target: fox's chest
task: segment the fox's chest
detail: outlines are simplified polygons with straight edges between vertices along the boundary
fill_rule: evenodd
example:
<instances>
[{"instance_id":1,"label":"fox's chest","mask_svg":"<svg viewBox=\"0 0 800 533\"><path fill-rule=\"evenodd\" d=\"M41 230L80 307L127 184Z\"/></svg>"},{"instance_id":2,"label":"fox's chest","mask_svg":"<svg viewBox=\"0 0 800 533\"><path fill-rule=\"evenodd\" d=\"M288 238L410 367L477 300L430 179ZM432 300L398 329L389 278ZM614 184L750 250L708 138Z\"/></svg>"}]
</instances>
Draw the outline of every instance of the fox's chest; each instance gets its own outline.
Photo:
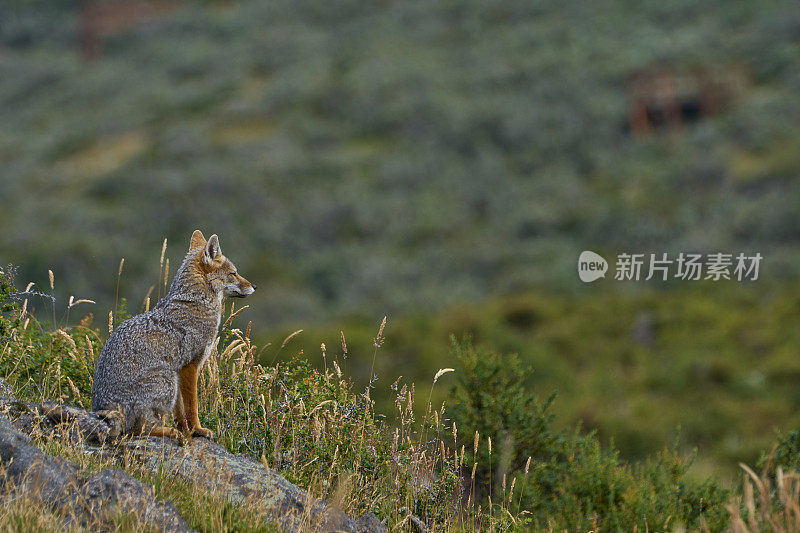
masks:
<instances>
[{"instance_id":1,"label":"fox's chest","mask_svg":"<svg viewBox=\"0 0 800 533\"><path fill-rule=\"evenodd\" d=\"M196 364L200 368L203 366L207 359L213 351L220 323L221 314L217 314L213 321L204 321L203 326L196 329L198 335L194 336L188 344L191 345L190 350L190 358L189 362Z\"/></svg>"},{"instance_id":2,"label":"fox's chest","mask_svg":"<svg viewBox=\"0 0 800 533\"><path fill-rule=\"evenodd\" d=\"M216 323L213 330L211 335L207 340L203 349L202 354L197 363L198 368L202 368L208 358L213 351L218 332L220 321L221 315L217 317Z\"/></svg>"}]
</instances>

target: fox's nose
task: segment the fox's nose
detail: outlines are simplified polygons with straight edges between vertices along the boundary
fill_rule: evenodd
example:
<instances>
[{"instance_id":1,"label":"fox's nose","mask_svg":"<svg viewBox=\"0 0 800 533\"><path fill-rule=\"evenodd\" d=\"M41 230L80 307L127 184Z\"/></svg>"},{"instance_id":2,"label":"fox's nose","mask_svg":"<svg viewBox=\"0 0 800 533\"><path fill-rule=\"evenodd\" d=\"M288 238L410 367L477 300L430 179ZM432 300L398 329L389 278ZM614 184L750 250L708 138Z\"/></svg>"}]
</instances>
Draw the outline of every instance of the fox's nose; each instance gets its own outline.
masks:
<instances>
[{"instance_id":1,"label":"fox's nose","mask_svg":"<svg viewBox=\"0 0 800 533\"><path fill-rule=\"evenodd\" d=\"M252 284L252 287L254 290L257 289L257 285L256 284Z\"/></svg>"}]
</instances>

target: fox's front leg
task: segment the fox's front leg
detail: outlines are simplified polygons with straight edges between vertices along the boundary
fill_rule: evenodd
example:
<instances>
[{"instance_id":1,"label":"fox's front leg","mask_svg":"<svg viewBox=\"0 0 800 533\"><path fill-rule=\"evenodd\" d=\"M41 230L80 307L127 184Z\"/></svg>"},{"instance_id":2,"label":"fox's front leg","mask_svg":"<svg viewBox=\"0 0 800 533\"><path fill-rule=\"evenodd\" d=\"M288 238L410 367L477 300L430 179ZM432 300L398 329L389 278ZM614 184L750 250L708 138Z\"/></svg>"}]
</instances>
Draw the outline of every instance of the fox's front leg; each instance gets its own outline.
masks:
<instances>
[{"instance_id":1,"label":"fox's front leg","mask_svg":"<svg viewBox=\"0 0 800 533\"><path fill-rule=\"evenodd\" d=\"M174 411L174 417L178 430L185 434L188 434L189 429L186 416L182 392L179 386L177 393L175 406Z\"/></svg>"},{"instance_id":2,"label":"fox's front leg","mask_svg":"<svg viewBox=\"0 0 800 533\"><path fill-rule=\"evenodd\" d=\"M185 420L192 435L202 436L210 439L214 436L211 431L201 426L198 415L197 402L197 391L198 369L197 365L193 363L189 363L179 371L179 378L181 394L183 401L183 405L185 412Z\"/></svg>"}]
</instances>

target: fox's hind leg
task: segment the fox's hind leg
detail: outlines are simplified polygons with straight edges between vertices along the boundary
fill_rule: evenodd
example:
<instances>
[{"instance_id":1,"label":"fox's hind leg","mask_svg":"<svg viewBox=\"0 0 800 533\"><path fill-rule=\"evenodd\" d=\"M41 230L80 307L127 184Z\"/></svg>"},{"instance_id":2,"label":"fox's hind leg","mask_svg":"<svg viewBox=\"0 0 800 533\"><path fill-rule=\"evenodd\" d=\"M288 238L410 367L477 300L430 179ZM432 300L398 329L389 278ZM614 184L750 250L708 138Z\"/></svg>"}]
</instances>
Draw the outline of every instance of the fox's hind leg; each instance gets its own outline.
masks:
<instances>
[{"instance_id":1,"label":"fox's hind leg","mask_svg":"<svg viewBox=\"0 0 800 533\"><path fill-rule=\"evenodd\" d=\"M120 408L114 409L107 409L96 411L95 414L109 426L109 431L108 436L112 438L118 437L125 431L125 425L124 416Z\"/></svg>"},{"instance_id":2,"label":"fox's hind leg","mask_svg":"<svg viewBox=\"0 0 800 533\"><path fill-rule=\"evenodd\" d=\"M145 433L142 434L146 436L163 437L171 438L176 440L180 440L182 435L177 429L164 426L159 426L155 427L152 427Z\"/></svg>"},{"instance_id":3,"label":"fox's hind leg","mask_svg":"<svg viewBox=\"0 0 800 533\"><path fill-rule=\"evenodd\" d=\"M177 402L178 391L177 382L177 375L173 372L161 369L154 369L147 378L141 384L141 401L129 408L130 414L134 421L131 433L135 435L165 437L176 439L180 439L181 434L177 429L166 427L166 421L172 413L178 409Z\"/></svg>"},{"instance_id":4,"label":"fox's hind leg","mask_svg":"<svg viewBox=\"0 0 800 533\"><path fill-rule=\"evenodd\" d=\"M172 438L178 440L181 438L181 434L177 429L168 427L163 425L163 418L162 420L150 413L146 411L138 416L132 432L133 435L145 436L164 437Z\"/></svg>"}]
</instances>

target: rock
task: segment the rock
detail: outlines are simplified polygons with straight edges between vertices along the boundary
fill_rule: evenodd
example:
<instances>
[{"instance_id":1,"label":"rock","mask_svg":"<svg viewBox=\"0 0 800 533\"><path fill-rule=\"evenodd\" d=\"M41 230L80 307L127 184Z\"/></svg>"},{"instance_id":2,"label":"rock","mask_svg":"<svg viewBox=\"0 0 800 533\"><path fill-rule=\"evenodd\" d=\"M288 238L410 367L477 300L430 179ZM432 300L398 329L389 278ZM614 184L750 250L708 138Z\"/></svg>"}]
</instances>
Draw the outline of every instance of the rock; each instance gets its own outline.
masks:
<instances>
[{"instance_id":1,"label":"rock","mask_svg":"<svg viewBox=\"0 0 800 533\"><path fill-rule=\"evenodd\" d=\"M13 398L4 398L0 395L0 412L4 412L9 415L14 426L24 433L30 435L35 432L47 436L51 436L56 432L58 424L66 424L71 442L78 444L89 443L102 443L119 436L121 432L121 421L117 419L106 420L93 412L61 404L51 403L38 404L22 402Z\"/></svg>"},{"instance_id":2,"label":"rock","mask_svg":"<svg viewBox=\"0 0 800 533\"><path fill-rule=\"evenodd\" d=\"M39 500L56 512L60 512L67 518L67 522L76 522L82 526L96 529L104 524L110 525L114 513L118 511L135 511L142 521L150 527L162 530L182 532L190 530L171 503L164 503L155 498L152 486L144 484L120 470L105 470L81 481L78 467L70 462L47 455L31 443L31 439L13 426L6 414L0 414L0 464L6 471L6 475L0 478L0 489L22 491Z\"/></svg>"},{"instance_id":3,"label":"rock","mask_svg":"<svg viewBox=\"0 0 800 533\"><path fill-rule=\"evenodd\" d=\"M13 389L4 379L0 378L0 397L10 398L14 398Z\"/></svg>"},{"instance_id":4,"label":"rock","mask_svg":"<svg viewBox=\"0 0 800 533\"><path fill-rule=\"evenodd\" d=\"M220 445L200 437L195 437L189 445L183 446L170 439L150 438L130 440L122 446L128 450L127 456L139 459L148 470L156 472L162 469L168 470L188 481L206 486L210 490L224 490L231 501L238 503L256 500L264 510L268 522L276 522L282 530L293 532L310 529L316 531L386 531L385 527L377 529L360 529L357 523L342 511L322 500L316 500L308 493L249 456L230 453Z\"/></svg>"},{"instance_id":5,"label":"rock","mask_svg":"<svg viewBox=\"0 0 800 533\"><path fill-rule=\"evenodd\" d=\"M0 484L4 489L10 480L20 489L39 496L44 501L53 502L55 507L63 507L75 491L76 487L78 469L69 462L54 458L45 454L32 444L30 438L13 427L8 418L0 413L0 462L6 470L7 479L0 478Z\"/></svg>"},{"instance_id":6,"label":"rock","mask_svg":"<svg viewBox=\"0 0 800 533\"><path fill-rule=\"evenodd\" d=\"M114 507L127 512L133 512L140 516L144 523L155 525L165 531L189 531L188 527L173 504L169 501L161 502L155 497L152 486L144 484L120 470L114 469L105 469L89 478L80 489L80 495L91 516L102 516L108 511L109 507Z\"/></svg>"},{"instance_id":7,"label":"rock","mask_svg":"<svg viewBox=\"0 0 800 533\"><path fill-rule=\"evenodd\" d=\"M423 522L417 517L412 515L408 515L408 520L411 525L413 530L419 533L425 533L425 527Z\"/></svg>"},{"instance_id":8,"label":"rock","mask_svg":"<svg viewBox=\"0 0 800 533\"><path fill-rule=\"evenodd\" d=\"M0 413L6 414L10 419L14 427L26 435L40 434L41 435L51 435L55 429L55 424L50 420L41 416L35 404L23 402L12 398L0 398Z\"/></svg>"},{"instance_id":9,"label":"rock","mask_svg":"<svg viewBox=\"0 0 800 533\"><path fill-rule=\"evenodd\" d=\"M107 420L92 412L60 404L42 403L39 408L54 424L67 423L71 425L73 430L77 432L73 440L84 440L103 443L108 439L118 437L123 430L120 419Z\"/></svg>"},{"instance_id":10,"label":"rock","mask_svg":"<svg viewBox=\"0 0 800 533\"><path fill-rule=\"evenodd\" d=\"M365 533L381 533L389 531L373 513L367 513L356 521L336 507L317 499L250 456L230 453L218 444L198 436L185 445L172 440L153 437L115 440L118 430L114 423L85 410L51 403L38 405L0 398L0 462L5 465L14 454L22 454L24 459L11 462L22 472L33 464L34 457L41 460L43 491L49 491L55 507L63 506L65 501L77 494L84 514L83 520L93 519L110 504L124 510L143 509L148 522L166 530L183 531L189 529L171 502L160 502L154 497L150 486L139 482L121 470L105 470L80 483L67 481L78 477L78 468L68 462L53 458L38 450L22 432L54 437L65 430L70 440L87 454L134 459L153 474L166 470L190 482L215 491L223 490L233 503L256 502L263 511L265 522L278 524L284 531L343 531ZM7 412L13 420L13 426L2 412Z\"/></svg>"},{"instance_id":11,"label":"rock","mask_svg":"<svg viewBox=\"0 0 800 533\"><path fill-rule=\"evenodd\" d=\"M378 518L374 513L369 512L364 514L356 520L356 528L359 533L379 533L387 531L386 527Z\"/></svg>"}]
</instances>

